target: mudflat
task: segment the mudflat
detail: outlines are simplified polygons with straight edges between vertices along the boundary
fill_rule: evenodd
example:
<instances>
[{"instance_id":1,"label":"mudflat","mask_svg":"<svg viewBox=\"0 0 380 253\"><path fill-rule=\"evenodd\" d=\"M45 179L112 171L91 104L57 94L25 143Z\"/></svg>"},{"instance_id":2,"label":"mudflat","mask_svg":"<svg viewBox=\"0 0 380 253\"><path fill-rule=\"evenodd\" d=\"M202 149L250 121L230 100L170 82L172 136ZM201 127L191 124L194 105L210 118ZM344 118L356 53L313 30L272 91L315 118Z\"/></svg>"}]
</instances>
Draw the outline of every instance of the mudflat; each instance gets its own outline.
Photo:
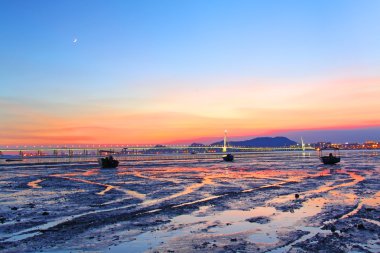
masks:
<instances>
[{"instance_id":1,"label":"mudflat","mask_svg":"<svg viewBox=\"0 0 380 253\"><path fill-rule=\"evenodd\" d=\"M337 165L322 165L315 153L285 152L255 153L248 157L238 158L232 163L224 163L222 159L153 161L124 161L115 169L101 169L94 162L43 164L0 164L0 252L7 252L104 252L307 252L380 252L380 151L347 151L342 153L342 162Z\"/></svg>"}]
</instances>

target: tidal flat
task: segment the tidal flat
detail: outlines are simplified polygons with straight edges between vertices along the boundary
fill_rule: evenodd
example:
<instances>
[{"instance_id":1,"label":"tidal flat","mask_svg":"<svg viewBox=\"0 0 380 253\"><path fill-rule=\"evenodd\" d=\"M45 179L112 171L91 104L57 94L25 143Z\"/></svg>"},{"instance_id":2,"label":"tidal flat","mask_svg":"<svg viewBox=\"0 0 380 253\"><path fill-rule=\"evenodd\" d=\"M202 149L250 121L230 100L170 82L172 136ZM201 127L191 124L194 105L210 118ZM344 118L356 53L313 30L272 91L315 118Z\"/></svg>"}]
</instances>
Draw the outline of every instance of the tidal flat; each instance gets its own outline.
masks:
<instances>
[{"instance_id":1,"label":"tidal flat","mask_svg":"<svg viewBox=\"0 0 380 253\"><path fill-rule=\"evenodd\" d=\"M94 162L45 164L31 163L14 164L10 163L0 163L0 252L200 252L380 252L380 151L342 151L342 162L337 165L322 165L315 153L283 152L254 153L247 157L237 157L233 163L227 163L219 159L205 159L150 161L122 161L117 169L102 169Z\"/></svg>"}]
</instances>

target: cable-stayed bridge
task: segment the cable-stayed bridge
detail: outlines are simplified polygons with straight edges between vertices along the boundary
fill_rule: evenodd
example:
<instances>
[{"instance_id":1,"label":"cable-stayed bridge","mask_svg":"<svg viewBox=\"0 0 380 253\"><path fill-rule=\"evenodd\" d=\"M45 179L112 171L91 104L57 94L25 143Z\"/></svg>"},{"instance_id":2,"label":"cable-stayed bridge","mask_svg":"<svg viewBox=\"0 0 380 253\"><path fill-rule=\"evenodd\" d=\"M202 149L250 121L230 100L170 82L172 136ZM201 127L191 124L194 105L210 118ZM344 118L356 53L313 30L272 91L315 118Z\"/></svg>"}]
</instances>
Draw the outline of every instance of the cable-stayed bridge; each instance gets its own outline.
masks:
<instances>
[{"instance_id":1,"label":"cable-stayed bridge","mask_svg":"<svg viewBox=\"0 0 380 253\"><path fill-rule=\"evenodd\" d=\"M0 155L5 154L13 154L33 156L60 155L70 155L68 156L81 155L86 156L86 155L123 154L152 154L175 153L181 154L194 153L218 153L224 151L224 146L200 146L178 145L102 145L70 145L62 146L44 145L38 146L32 145L34 146L10 146L0 147ZM282 151L292 151L315 150L311 147L294 146L288 147L253 147L233 146L229 146L228 149L231 152L259 152Z\"/></svg>"}]
</instances>

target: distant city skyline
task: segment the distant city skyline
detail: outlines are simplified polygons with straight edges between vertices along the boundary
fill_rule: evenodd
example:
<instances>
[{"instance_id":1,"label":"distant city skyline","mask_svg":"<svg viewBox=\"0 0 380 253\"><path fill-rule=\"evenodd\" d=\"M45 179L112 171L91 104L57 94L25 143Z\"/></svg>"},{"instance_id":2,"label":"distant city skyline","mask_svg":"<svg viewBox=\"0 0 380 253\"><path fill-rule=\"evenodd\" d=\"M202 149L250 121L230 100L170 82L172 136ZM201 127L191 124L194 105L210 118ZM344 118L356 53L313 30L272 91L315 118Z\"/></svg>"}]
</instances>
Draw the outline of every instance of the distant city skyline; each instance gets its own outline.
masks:
<instances>
[{"instance_id":1,"label":"distant city skyline","mask_svg":"<svg viewBox=\"0 0 380 253\"><path fill-rule=\"evenodd\" d=\"M295 140L302 135L306 142L329 140L343 142L355 142L370 139L379 140L380 112L380 1L373 0L299 1L204 0L175 1L163 0L115 1L85 0L49 1L45 0L31 1L0 1L0 145L74 143L171 143L187 140L222 138L224 129L228 129L230 138L264 136L285 136Z\"/></svg>"},{"instance_id":2,"label":"distant city skyline","mask_svg":"<svg viewBox=\"0 0 380 253\"><path fill-rule=\"evenodd\" d=\"M380 127L373 127L369 128L340 129L331 130L327 129L317 130L298 130L288 131L268 132L267 134L242 136L229 136L228 139L230 140L237 141L250 139L258 137L276 137L281 136L286 137L290 139L299 143L301 142L301 137L304 139L305 143L327 142L340 143L363 143L366 141L376 141L380 142ZM205 144L209 144L218 141L222 140L222 136L218 136L214 137L207 137L184 140L177 140L173 142L169 142L169 144L180 144L184 143L187 144L197 142Z\"/></svg>"},{"instance_id":3,"label":"distant city skyline","mask_svg":"<svg viewBox=\"0 0 380 253\"><path fill-rule=\"evenodd\" d=\"M380 127L375 127L371 128L349 129L324 130L312 130L294 131L283 134L290 139L294 139L300 136L302 136L304 140L308 143L322 142L325 141L337 143L363 143L366 141L380 141Z\"/></svg>"}]
</instances>

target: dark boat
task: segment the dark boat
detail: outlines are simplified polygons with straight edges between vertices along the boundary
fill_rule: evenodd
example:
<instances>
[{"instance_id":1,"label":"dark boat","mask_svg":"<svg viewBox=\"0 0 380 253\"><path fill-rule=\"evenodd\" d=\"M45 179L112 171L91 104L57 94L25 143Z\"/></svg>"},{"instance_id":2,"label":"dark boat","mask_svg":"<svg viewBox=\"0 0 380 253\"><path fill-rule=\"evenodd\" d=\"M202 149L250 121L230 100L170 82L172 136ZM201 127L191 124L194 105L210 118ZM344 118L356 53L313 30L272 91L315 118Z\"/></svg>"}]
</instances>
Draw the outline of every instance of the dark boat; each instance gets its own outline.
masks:
<instances>
[{"instance_id":1,"label":"dark boat","mask_svg":"<svg viewBox=\"0 0 380 253\"><path fill-rule=\"evenodd\" d=\"M114 159L112 156L108 156L104 158L99 158L98 160L99 164L101 167L102 168L115 168L119 165L119 161Z\"/></svg>"},{"instance_id":2,"label":"dark boat","mask_svg":"<svg viewBox=\"0 0 380 253\"><path fill-rule=\"evenodd\" d=\"M231 154L225 154L227 155L223 155L223 160L227 162L232 162L234 160L234 156Z\"/></svg>"},{"instance_id":3,"label":"dark boat","mask_svg":"<svg viewBox=\"0 0 380 253\"><path fill-rule=\"evenodd\" d=\"M22 156L14 155L0 155L0 160L5 160L5 162L10 162L23 161L23 160Z\"/></svg>"},{"instance_id":4,"label":"dark boat","mask_svg":"<svg viewBox=\"0 0 380 253\"><path fill-rule=\"evenodd\" d=\"M24 160L20 158L9 158L11 159L7 159L4 161L9 162L22 161Z\"/></svg>"},{"instance_id":5,"label":"dark boat","mask_svg":"<svg viewBox=\"0 0 380 253\"><path fill-rule=\"evenodd\" d=\"M322 163L324 164L328 164L332 165L340 162L341 158L340 160L339 149L337 148L329 149L325 148L327 149L320 149L319 152L319 157ZM324 155L322 150L333 150L334 152L334 154L330 152L328 156Z\"/></svg>"},{"instance_id":6,"label":"dark boat","mask_svg":"<svg viewBox=\"0 0 380 253\"><path fill-rule=\"evenodd\" d=\"M340 157L330 156L332 157L328 156L322 156L324 157L320 157L320 160L325 164L335 164L340 162Z\"/></svg>"}]
</instances>

